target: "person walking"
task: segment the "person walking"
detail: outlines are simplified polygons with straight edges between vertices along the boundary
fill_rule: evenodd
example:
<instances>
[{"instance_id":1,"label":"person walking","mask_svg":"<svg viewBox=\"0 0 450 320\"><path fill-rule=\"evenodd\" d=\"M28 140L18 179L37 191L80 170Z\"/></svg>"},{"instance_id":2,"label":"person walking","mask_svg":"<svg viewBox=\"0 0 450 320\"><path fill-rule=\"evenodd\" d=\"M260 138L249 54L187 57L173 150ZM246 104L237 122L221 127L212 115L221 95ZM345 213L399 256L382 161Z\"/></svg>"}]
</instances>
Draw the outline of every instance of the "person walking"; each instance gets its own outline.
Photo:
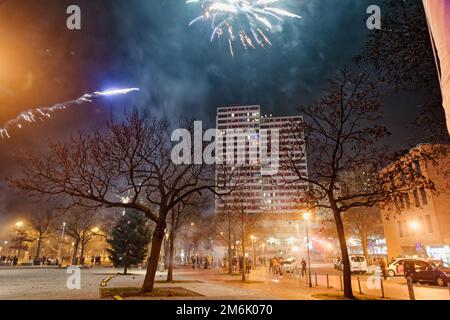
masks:
<instances>
[{"instance_id":1,"label":"person walking","mask_svg":"<svg viewBox=\"0 0 450 320\"><path fill-rule=\"evenodd\" d=\"M382 274L384 280L387 280L387 273L386 266L386 262L384 258L380 258L380 262L379 263Z\"/></svg>"},{"instance_id":2,"label":"person walking","mask_svg":"<svg viewBox=\"0 0 450 320\"><path fill-rule=\"evenodd\" d=\"M301 263L301 267L302 277L306 275L307 273L306 269L307 265L306 261L304 261L306 260L302 258Z\"/></svg>"}]
</instances>

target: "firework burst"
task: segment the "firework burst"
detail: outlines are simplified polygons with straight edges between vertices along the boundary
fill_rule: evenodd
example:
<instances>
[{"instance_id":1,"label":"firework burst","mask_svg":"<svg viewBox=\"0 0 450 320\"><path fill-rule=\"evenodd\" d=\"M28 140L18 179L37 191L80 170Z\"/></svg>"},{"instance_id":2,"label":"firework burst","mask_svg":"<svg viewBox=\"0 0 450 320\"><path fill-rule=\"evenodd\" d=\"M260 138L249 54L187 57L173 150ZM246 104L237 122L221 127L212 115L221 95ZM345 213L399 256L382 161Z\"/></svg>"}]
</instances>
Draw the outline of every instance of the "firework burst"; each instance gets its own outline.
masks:
<instances>
[{"instance_id":1,"label":"firework burst","mask_svg":"<svg viewBox=\"0 0 450 320\"><path fill-rule=\"evenodd\" d=\"M189 26L201 21L211 21L212 31L211 38L211 42L222 37L226 37L228 41L230 53L234 57L234 42L239 41L245 49L260 47L264 47L272 45L268 34L272 32L275 26L279 25L283 22L285 18L292 18L299 19L302 17L278 6L285 0L185 0L189 4L196 3L201 5L202 10L202 14L190 22Z\"/></svg>"},{"instance_id":2,"label":"firework burst","mask_svg":"<svg viewBox=\"0 0 450 320\"><path fill-rule=\"evenodd\" d=\"M25 111L21 113L16 117L7 121L0 129L0 138L10 138L9 130L14 127L20 129L26 123L31 123L39 121L44 121L47 119L52 117L52 114L58 111L65 110L68 106L73 105L80 105L86 103L91 103L94 98L105 96L125 95L134 91L138 91L141 89L135 88L128 88L124 89L117 89L102 91L98 91L91 93L85 94L80 97L76 99L56 104L50 107L36 108Z\"/></svg>"}]
</instances>

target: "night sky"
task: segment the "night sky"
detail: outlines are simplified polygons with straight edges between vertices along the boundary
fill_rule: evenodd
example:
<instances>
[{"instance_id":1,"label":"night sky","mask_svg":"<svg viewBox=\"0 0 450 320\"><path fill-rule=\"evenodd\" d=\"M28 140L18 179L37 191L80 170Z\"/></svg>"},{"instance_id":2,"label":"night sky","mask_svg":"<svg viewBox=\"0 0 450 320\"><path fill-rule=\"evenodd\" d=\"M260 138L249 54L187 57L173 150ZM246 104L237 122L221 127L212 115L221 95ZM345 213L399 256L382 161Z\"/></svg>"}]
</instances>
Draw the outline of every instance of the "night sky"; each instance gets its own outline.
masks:
<instances>
[{"instance_id":1,"label":"night sky","mask_svg":"<svg viewBox=\"0 0 450 320\"><path fill-rule=\"evenodd\" d=\"M23 151L44 150L49 138L63 138L77 130L88 130L101 124L112 114L118 116L134 108L144 109L150 114L161 116L184 115L204 120L212 126L217 106L260 104L265 112L277 115L295 114L298 105L311 103L319 98L329 78L358 54L370 31L366 27L366 8L372 4L381 4L382 0L286 0L286 7L304 17L300 20L287 19L282 28L271 36L272 47L247 51L237 48L235 58L231 57L226 40L210 42L210 27L208 23L188 26L189 21L199 15L198 6L185 5L185 0L70 0L0 0L0 125L18 113L33 106L44 106L78 97L83 93L115 87L140 87L142 92L124 97L109 97L56 114L54 118L46 122L27 126L20 130L13 130L11 140L0 140L0 176L10 176L17 172L17 163ZM419 111L414 97L397 96L386 100L385 106L386 124L393 134L393 145L402 147L411 135L420 136L421 132L409 126ZM36 206L33 200L15 195L0 182L0 223L27 212ZM78 4L82 11L82 31L69 31L66 27L66 7L71 4Z\"/></svg>"}]
</instances>

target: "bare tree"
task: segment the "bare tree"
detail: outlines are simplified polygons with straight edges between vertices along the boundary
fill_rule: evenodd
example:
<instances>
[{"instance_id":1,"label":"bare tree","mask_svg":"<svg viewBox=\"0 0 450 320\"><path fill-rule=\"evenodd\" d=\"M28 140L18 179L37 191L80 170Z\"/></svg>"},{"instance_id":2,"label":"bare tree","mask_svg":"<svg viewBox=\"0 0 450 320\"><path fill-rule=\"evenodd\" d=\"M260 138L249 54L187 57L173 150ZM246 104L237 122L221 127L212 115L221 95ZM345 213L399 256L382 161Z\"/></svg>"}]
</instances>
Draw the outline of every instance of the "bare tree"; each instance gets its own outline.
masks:
<instances>
[{"instance_id":1,"label":"bare tree","mask_svg":"<svg viewBox=\"0 0 450 320\"><path fill-rule=\"evenodd\" d=\"M35 257L33 263L35 263L39 260L42 243L42 241L48 238L55 229L55 223L58 216L54 211L50 210L44 210L42 211L36 211L32 213L29 220L31 228L31 233L33 237L36 241L36 248Z\"/></svg>"},{"instance_id":2,"label":"bare tree","mask_svg":"<svg viewBox=\"0 0 450 320\"><path fill-rule=\"evenodd\" d=\"M444 111L442 107L442 99L438 77L437 68L432 49L432 44L422 1L407 1L385 0L386 8L383 18L382 29L371 32L363 52L355 59L360 63L371 66L381 81L398 92L405 92L413 94L417 97L422 110L413 125L421 128L425 135L420 138L422 143L426 138L428 142L441 143L450 141L446 128ZM414 146L418 141L410 141ZM423 123L428 123L425 129Z\"/></svg>"},{"instance_id":3,"label":"bare tree","mask_svg":"<svg viewBox=\"0 0 450 320\"><path fill-rule=\"evenodd\" d=\"M421 176L401 184L401 173L405 171L406 162L397 162L390 170L380 170L390 162L387 151L381 144L382 139L388 136L388 131L377 123L381 118L380 105L378 93L378 83L372 82L367 74L363 73L354 74L348 70L344 70L332 80L322 99L311 106L300 108L305 118L303 123L294 124L292 129L297 137L291 142L279 141L287 154L286 160L282 160L281 166L292 171L300 181L306 182L311 186L300 199L311 206L332 210L340 245L344 270L344 295L349 298L353 298L349 257L342 218L342 214L358 207L371 207L380 202L388 203L400 194L413 188L412 184L420 184L432 187L425 177ZM307 152L310 159L309 174L305 175L302 169L302 161ZM347 179L349 172L360 172L354 179Z\"/></svg>"},{"instance_id":4,"label":"bare tree","mask_svg":"<svg viewBox=\"0 0 450 320\"><path fill-rule=\"evenodd\" d=\"M232 244L236 245L236 240L238 239L241 246L242 260L241 269L242 267L242 282L247 280L246 274L248 249L247 245L250 239L250 235L256 232L258 226L258 222L261 217L260 213L250 213L249 210L248 203L252 203L254 199L245 198L245 184L234 190L231 194L229 194L221 199L224 204L224 210L219 213L219 217L225 226L226 233L220 237L228 244L229 260L230 263L231 249ZM239 172L242 176L248 176L244 173L252 169L248 167ZM234 243L230 240L233 239Z\"/></svg>"},{"instance_id":5,"label":"bare tree","mask_svg":"<svg viewBox=\"0 0 450 320\"><path fill-rule=\"evenodd\" d=\"M188 225L190 221L196 221L201 219L202 204L204 204L206 199L202 199L201 197L195 194L190 197L180 202L174 207L170 211L168 218L168 222L169 246L168 250L169 252L167 280L168 282L173 281L173 274L175 251L175 245L177 238L178 234L182 228Z\"/></svg>"},{"instance_id":6,"label":"bare tree","mask_svg":"<svg viewBox=\"0 0 450 320\"><path fill-rule=\"evenodd\" d=\"M50 144L50 152L46 155L40 156L30 155L24 165L24 176L10 180L12 185L22 190L34 193L47 195L53 198L67 197L71 204L91 208L128 208L142 211L155 225L145 279L142 287L143 291L152 291L162 243L164 239L167 217L171 209L188 197L203 190L209 190L216 193L221 192L211 177L214 176L206 165L187 162L176 164L171 159L174 143L171 138L172 128L166 120L146 119L136 112L130 116L126 116L124 121L109 121L105 129L96 131L92 134L80 134L71 138L69 142L54 143ZM187 131L193 127L189 122L186 127ZM193 155L187 150L187 155L194 159Z\"/></svg>"},{"instance_id":7,"label":"bare tree","mask_svg":"<svg viewBox=\"0 0 450 320\"><path fill-rule=\"evenodd\" d=\"M215 233L219 235L219 240L226 245L227 249L228 267L228 273L231 274L233 273L232 265L233 253L233 248L236 244L236 230L235 226L237 221L233 210L227 208L221 212L217 213L213 222L211 225L215 230Z\"/></svg>"},{"instance_id":8,"label":"bare tree","mask_svg":"<svg viewBox=\"0 0 450 320\"><path fill-rule=\"evenodd\" d=\"M97 232L93 231L96 222L96 218L94 213L88 210L79 209L75 209L67 212L65 216L66 220L66 224L65 228L66 232L73 240L73 245L72 264L82 264L82 260L84 256L84 252L85 248L89 241L91 241L96 233ZM80 250L80 255L78 259L78 253Z\"/></svg>"},{"instance_id":9,"label":"bare tree","mask_svg":"<svg viewBox=\"0 0 450 320\"><path fill-rule=\"evenodd\" d=\"M347 211L343 216L344 226L347 233L357 238L361 241L361 245L363 253L367 261L369 258L368 249L369 237L372 236L381 235L383 231L382 230L382 222L380 212L378 206L374 207L367 207L359 208Z\"/></svg>"},{"instance_id":10,"label":"bare tree","mask_svg":"<svg viewBox=\"0 0 450 320\"><path fill-rule=\"evenodd\" d=\"M28 247L27 243L31 243L34 239L27 230L16 230L15 236L14 236L12 240L12 244L9 249L17 250L17 262L19 261L22 250L26 250L29 248Z\"/></svg>"}]
</instances>

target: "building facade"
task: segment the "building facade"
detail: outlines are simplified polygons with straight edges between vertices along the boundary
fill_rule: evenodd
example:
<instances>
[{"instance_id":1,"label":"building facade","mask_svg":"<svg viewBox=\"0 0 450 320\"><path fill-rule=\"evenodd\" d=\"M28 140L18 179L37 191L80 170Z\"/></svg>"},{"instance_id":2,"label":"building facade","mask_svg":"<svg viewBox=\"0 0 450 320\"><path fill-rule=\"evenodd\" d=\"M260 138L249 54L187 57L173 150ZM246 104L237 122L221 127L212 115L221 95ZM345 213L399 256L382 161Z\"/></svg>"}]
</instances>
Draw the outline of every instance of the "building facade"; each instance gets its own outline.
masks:
<instances>
[{"instance_id":1,"label":"building facade","mask_svg":"<svg viewBox=\"0 0 450 320\"><path fill-rule=\"evenodd\" d=\"M302 116L282 117L276 117L262 114L260 106L237 106L217 108L216 127L222 140L218 139L217 151L217 157L224 160L232 158L236 162L245 158L244 165L239 167L246 167L246 175L249 179L239 191L233 195L216 199L215 210L218 214L232 208L244 209L246 214L262 214L261 228L265 230L263 239L258 239L258 244L264 246L264 251L267 256L280 255L295 255L305 250L305 227L299 202L300 194L308 189L308 184L298 180L298 176L282 165L289 157L297 157L298 165L302 175L306 177L308 172L305 147L286 150L283 146L288 143L294 144L298 142L299 137L303 137L303 132L293 132L303 120ZM216 167L216 179L226 173L234 165L227 163ZM234 139L228 139L231 134Z\"/></svg>"},{"instance_id":2,"label":"building facade","mask_svg":"<svg viewBox=\"0 0 450 320\"><path fill-rule=\"evenodd\" d=\"M246 174L250 177L239 193L240 197L237 201L244 207L247 213L293 213L298 212L299 204L297 200L299 196L299 192L307 190L308 184L298 180L298 176L288 169L282 168L282 164L286 159L288 151L284 150L279 144L296 142L295 133L291 131L295 123L303 121L302 116L288 117L280 117L266 116L261 114L260 106L234 106L234 107L217 108L217 115L216 124L222 138L218 141L217 156L222 159L234 159L235 164L240 159L246 159L242 166L247 167ZM223 210L227 206L234 206L229 202L234 201L235 197L230 197L227 204L220 200L216 200L216 212ZM302 171L302 175L307 176L307 166L306 155L299 160L299 167ZM216 177L222 174L221 169L226 170L235 165L227 161L224 166L218 167ZM234 139L226 139L232 134ZM305 151L297 150L298 154Z\"/></svg>"},{"instance_id":3,"label":"building facade","mask_svg":"<svg viewBox=\"0 0 450 320\"><path fill-rule=\"evenodd\" d=\"M419 186L396 200L394 211L382 209L384 234L386 239L388 255L389 258L418 256L430 257L450 262L450 200L449 185L450 157L446 155L435 161L427 161L415 159L414 155L427 151L436 146L428 145L420 145L410 151L409 156L399 161L410 161L401 167L407 168L404 173L404 179L412 179L416 175L421 175L433 182L436 192Z\"/></svg>"}]
</instances>

